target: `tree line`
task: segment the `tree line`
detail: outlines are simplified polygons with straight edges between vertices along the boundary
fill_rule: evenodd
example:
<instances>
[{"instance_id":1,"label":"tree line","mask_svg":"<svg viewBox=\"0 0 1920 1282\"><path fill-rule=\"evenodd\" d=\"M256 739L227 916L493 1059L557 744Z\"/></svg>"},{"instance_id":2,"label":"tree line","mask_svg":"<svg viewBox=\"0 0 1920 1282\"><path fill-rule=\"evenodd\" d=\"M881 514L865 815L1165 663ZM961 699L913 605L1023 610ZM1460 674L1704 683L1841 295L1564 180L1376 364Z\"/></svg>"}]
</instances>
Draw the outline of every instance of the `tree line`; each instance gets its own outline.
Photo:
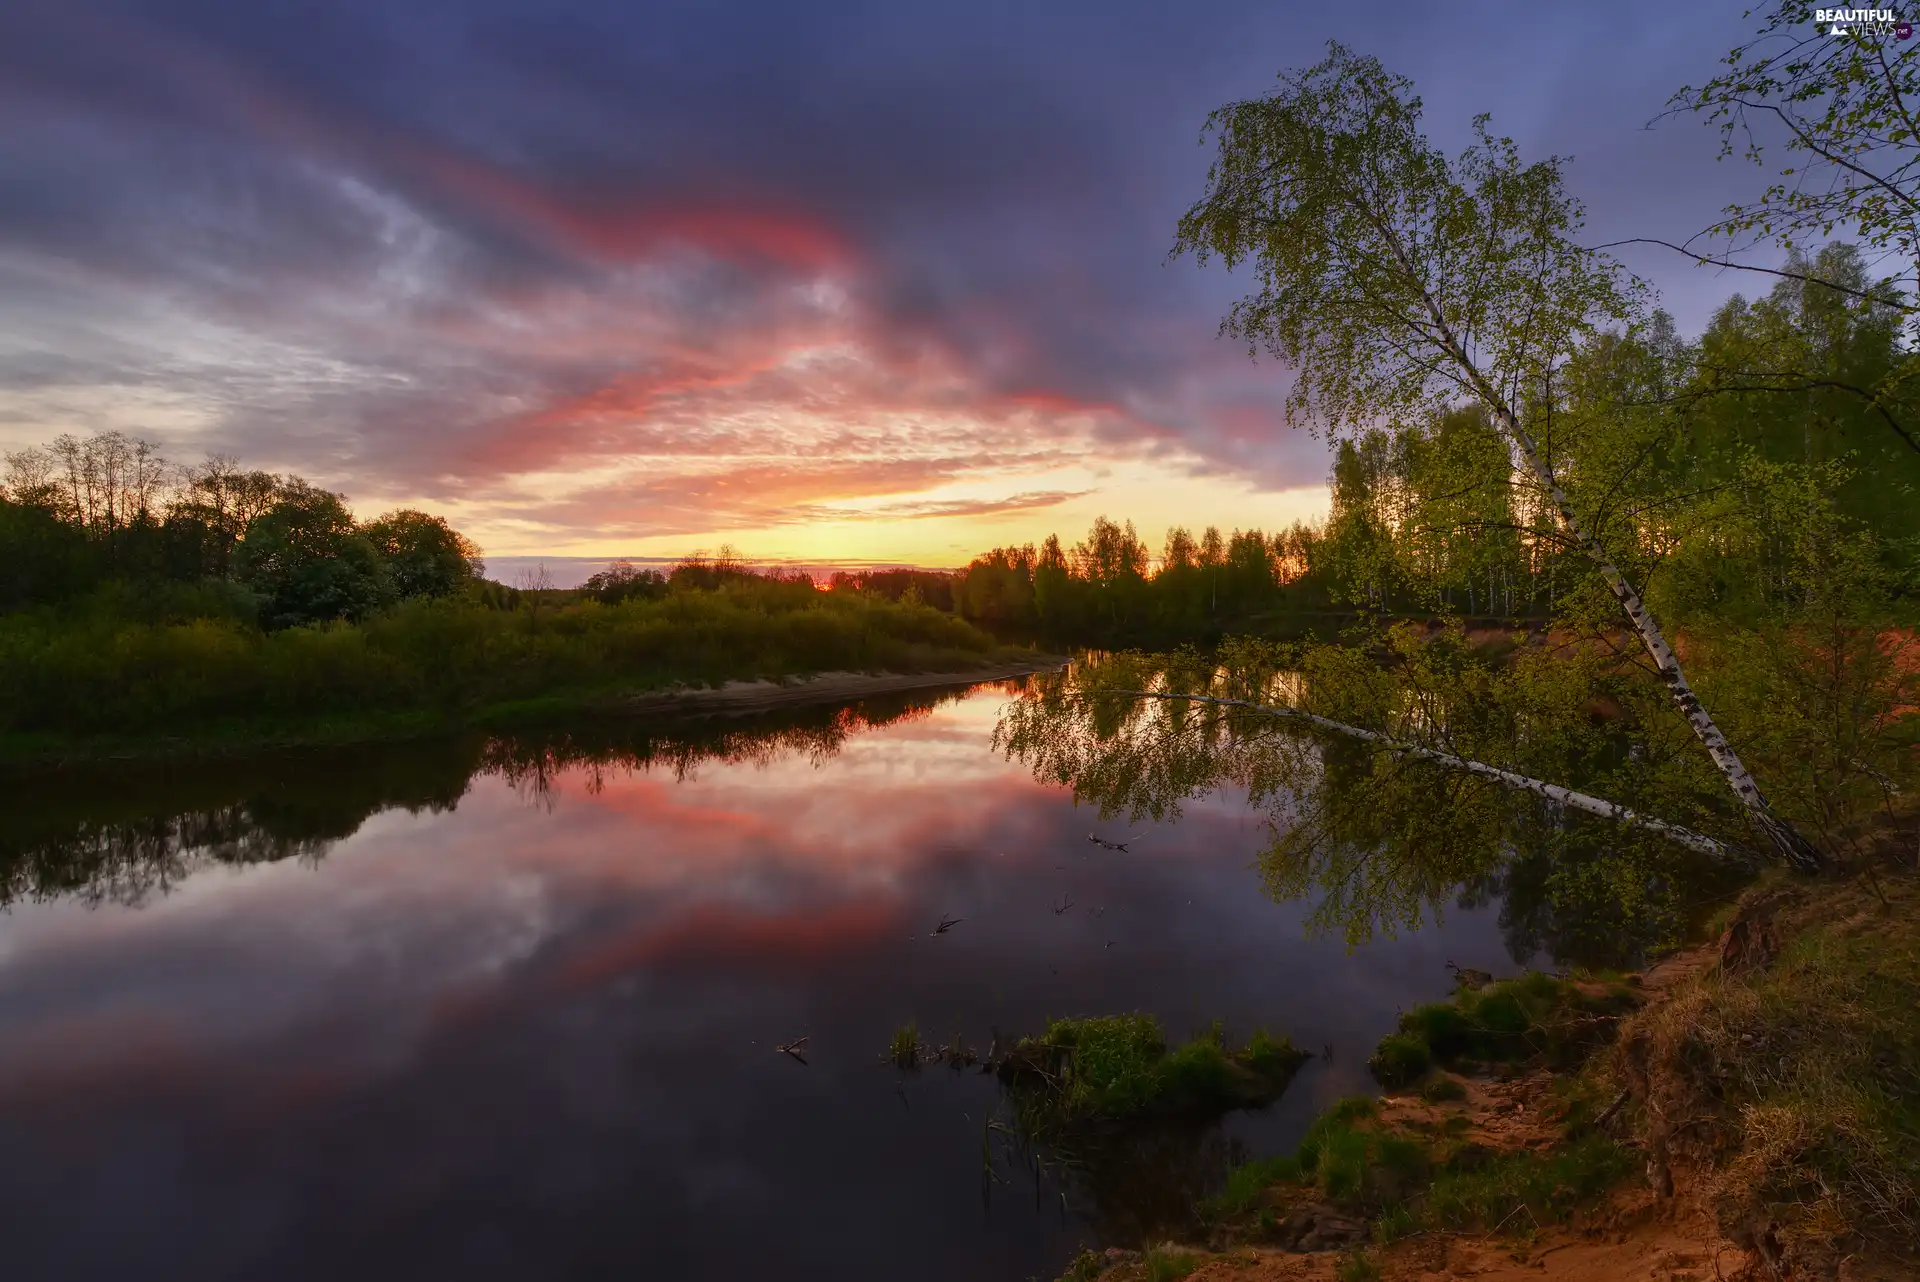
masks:
<instances>
[{"instance_id":1,"label":"tree line","mask_svg":"<svg viewBox=\"0 0 1920 1282\"><path fill-rule=\"evenodd\" d=\"M229 456L213 455L196 465L170 465L155 444L114 430L83 439L64 434L49 444L6 454L0 494L0 611L70 602L110 584L148 591L186 584L230 589L230 601L270 629L338 619L358 621L402 600L451 596L475 588L485 567L479 548L442 518L412 509L396 509L368 522L357 521L341 496L294 476L244 469Z\"/></svg>"},{"instance_id":2,"label":"tree line","mask_svg":"<svg viewBox=\"0 0 1920 1282\"><path fill-rule=\"evenodd\" d=\"M1252 288L1226 315L1221 330L1293 368L1287 417L1335 442L1332 511L1311 538L1264 549L1261 587L1281 568L1369 615L1537 614L1549 642L1505 663L1474 652L1464 632L1372 626L1331 645L1237 650L1240 662L1098 663L1012 714L1009 740L1044 776L1120 790L1135 807L1237 760L1218 745L1269 726L1339 739L1342 788L1325 793L1333 749L1263 748L1246 770L1293 799L1278 867L1364 866L1374 817L1437 814L1432 797L1530 796L1551 833L1579 812L1664 843L1743 862L1763 850L1802 870L1823 867L1913 772L1920 657L1913 629L1920 546L1920 441L1913 430L1920 302L1899 278L1879 278L1871 254L1911 263L1920 246L1914 135L1861 143L1899 165L1858 190L1857 218L1822 220L1765 198L1720 229L1778 236L1790 252L1761 299L1734 298L1689 342L1605 246L1586 245L1560 157L1528 162L1480 116L1467 146L1449 155L1427 140L1412 83L1336 43L1316 67L1283 73L1274 94L1223 106L1207 122L1218 149L1203 194L1178 224L1174 252L1247 270ZM1116 581L1144 599L1145 557L1135 533L1100 529L1074 552L999 558L991 573L1032 565L1035 610L1044 608L1043 569L1090 599ZM1913 58L1862 39L1824 44L1812 84L1896 106ZM1814 100L1776 78L1747 86L1746 51L1734 53L1729 74L1685 102L1710 113L1753 93L1790 115ZM1801 136L1819 165L1857 155L1858 102ZM1852 221L1866 245L1802 243ZM1481 856L1518 836L1503 818L1486 826ZM1410 827L1409 866L1437 839L1424 822Z\"/></svg>"},{"instance_id":3,"label":"tree line","mask_svg":"<svg viewBox=\"0 0 1920 1282\"><path fill-rule=\"evenodd\" d=\"M1909 596L1920 555L1920 456L1908 445L1908 422L1920 422L1920 401L1903 375L1910 362L1898 293L1872 276L1858 247L1838 242L1788 260L1792 273L1755 300L1735 293L1694 340L1682 338L1669 314L1584 335L1551 379L1528 398L1567 487L1611 490L1593 518L1608 536L1643 551L1644 591L1688 619L1705 609L1752 613L1794 591L1794 532L1807 513L1776 521L1765 516L1797 484L1810 487L1836 538L1867 546L1892 598ZM1486 404L1466 403L1410 415L1397 427L1366 426L1334 444L1328 517L1275 532L1169 529L1155 550L1131 523L1098 518L1083 541L993 548L952 578L952 609L984 625L1095 645L1166 645L1253 631L1291 635L1360 613L1544 623L1589 589L1594 566L1515 458Z\"/></svg>"}]
</instances>

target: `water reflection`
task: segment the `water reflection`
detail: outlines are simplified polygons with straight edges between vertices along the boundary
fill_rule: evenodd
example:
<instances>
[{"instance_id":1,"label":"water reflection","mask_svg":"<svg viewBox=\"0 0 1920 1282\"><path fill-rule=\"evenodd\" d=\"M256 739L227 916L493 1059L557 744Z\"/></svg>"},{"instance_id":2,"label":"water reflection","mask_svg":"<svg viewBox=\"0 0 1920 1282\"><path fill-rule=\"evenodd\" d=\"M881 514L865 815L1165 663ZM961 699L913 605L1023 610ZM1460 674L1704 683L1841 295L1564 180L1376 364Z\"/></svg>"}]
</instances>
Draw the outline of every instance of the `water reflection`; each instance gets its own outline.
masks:
<instances>
[{"instance_id":1,"label":"water reflection","mask_svg":"<svg viewBox=\"0 0 1920 1282\"><path fill-rule=\"evenodd\" d=\"M1257 857L1264 886L1277 901L1311 903L1310 926L1354 944L1419 927L1449 907L1501 906L1501 926L1516 961L1544 955L1559 964L1616 967L1639 965L1651 947L1675 938L1738 890L1745 874L1690 855L1658 835L1584 814L1494 781L1228 703L1132 697L1134 689L1211 696L1242 682L1254 688L1228 695L1291 706L1308 695L1296 674L1232 670L1196 656L1164 660L1132 656L1037 679L1006 710L995 741L1041 779L1065 786L1104 815L1135 821L1176 819L1188 802L1234 788L1265 817L1268 840ZM1557 722L1536 710L1517 746L1528 746L1528 735L1559 755L1560 770L1542 772L1581 788L1625 753L1576 706ZM1439 702L1416 703L1395 714L1452 733ZM1470 705L1460 715L1469 721L1484 711Z\"/></svg>"},{"instance_id":2,"label":"water reflection","mask_svg":"<svg viewBox=\"0 0 1920 1282\"><path fill-rule=\"evenodd\" d=\"M575 720L551 730L272 753L207 762L90 763L0 777L0 901L73 895L92 901L136 905L205 866L299 858L317 860L379 812L437 813L452 810L477 778L499 777L524 799L550 807L563 776L590 794L601 791L610 777L657 770L684 782L704 764L764 766L790 756L818 766L861 730L926 716L960 692L874 699L849 706L802 709L746 722L713 717L666 724Z\"/></svg>"},{"instance_id":3,"label":"water reflection","mask_svg":"<svg viewBox=\"0 0 1920 1282\"><path fill-rule=\"evenodd\" d=\"M1082 1241L1137 1232L1171 1202L1165 1183L1135 1188L1144 1171L1216 1178L1236 1142L1263 1151L1290 1142L1318 1104L1364 1085L1364 1055L1402 1006L1446 991L1445 962L1509 970L1491 907L1450 912L1442 924L1356 952L1304 933L1304 909L1262 897L1250 866L1268 839L1265 817L1232 787L1189 804L1180 823L1152 826L1125 853L1095 848L1071 795L990 749L1005 688L695 726L575 725L546 734L159 766L68 770L0 782L0 1152L0 1218L11 1278L599 1277L860 1279L1052 1276ZM982 1135L1000 1090L992 1078L936 1070L904 1081L876 1061L900 1023L985 1045L991 1030L1032 1031L1055 1015L1155 1011L1178 1038L1218 1018L1334 1046L1275 1107L1140 1162L1038 1181L981 1205ZM806 1035L807 1067L773 1049ZM943 913L963 924L931 937Z\"/></svg>"}]
</instances>

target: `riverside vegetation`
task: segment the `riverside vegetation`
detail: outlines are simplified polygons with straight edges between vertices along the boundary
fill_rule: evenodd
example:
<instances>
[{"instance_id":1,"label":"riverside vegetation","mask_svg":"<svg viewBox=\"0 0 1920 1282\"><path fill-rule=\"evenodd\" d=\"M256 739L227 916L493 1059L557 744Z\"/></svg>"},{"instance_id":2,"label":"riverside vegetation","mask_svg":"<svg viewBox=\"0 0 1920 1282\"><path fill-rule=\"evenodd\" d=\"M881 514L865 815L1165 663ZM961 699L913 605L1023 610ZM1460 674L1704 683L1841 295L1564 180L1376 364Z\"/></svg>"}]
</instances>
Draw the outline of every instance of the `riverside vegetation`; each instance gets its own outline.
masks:
<instances>
[{"instance_id":1,"label":"riverside vegetation","mask_svg":"<svg viewBox=\"0 0 1920 1282\"><path fill-rule=\"evenodd\" d=\"M1375 1054L1372 1067L1392 1094L1341 1099L1310 1124L1295 1151L1235 1165L1214 1193L1191 1207L1188 1245L1080 1255L1062 1281L1183 1277L1292 1278L1326 1274L1291 1271L1299 1252L1337 1251L1339 1279L1497 1273L1502 1260L1530 1277L1565 1266L1581 1277L1639 1276L1663 1259L1672 1267L1741 1268L1751 1277L1821 1277L1906 1278L1920 1258L1920 1021L1920 878L1911 867L1884 866L1875 883L1766 883L1730 909L1718 943L1680 953L1646 976L1527 974L1408 1012Z\"/></svg>"},{"instance_id":2,"label":"riverside vegetation","mask_svg":"<svg viewBox=\"0 0 1920 1282\"><path fill-rule=\"evenodd\" d=\"M1878 264L1920 246L1920 130L1877 131L1920 92L1920 54L1865 29L1780 58L1751 45L1677 105L1735 128L1757 102L1792 122L1789 172L1823 169L1834 181L1776 185L1717 230L1777 240L1788 252L1759 299L1734 298L1690 341L1614 257L1588 244L1559 159L1528 161L1482 117L1456 154L1430 143L1412 85L1347 48L1210 119L1216 161L1175 249L1253 274L1222 329L1294 368L1288 415L1334 443L1332 515L1280 534L1169 531L1157 569L1133 526L1100 520L1084 544L996 549L961 573L844 577L833 591L699 563L665 576L616 569L579 593L513 592L478 580L476 551L443 522L412 512L359 524L335 495L215 461L177 480L139 443L109 436L14 456L0 510L0 730L17 746L196 725L243 735L282 717L323 732L330 716L474 720L511 699L570 704L664 679L977 659L995 644L969 624L1124 649L1028 684L1002 717L999 746L1108 815L1171 819L1189 799L1232 785L1271 821L1258 872L1273 896L1316 900L1311 924L1357 943L1498 896L1512 941L1625 969L1726 926L1719 949L1636 985L1617 975L1524 976L1409 1012L1372 1058L1389 1098L1337 1104L1290 1153L1241 1164L1196 1214L1213 1247L1342 1248L1347 1279L1425 1267L1453 1233L1546 1235L1562 1220L1601 1230L1622 1195L1687 1206L1761 1277L1911 1269L1920 1228L1920 984L1911 800L1920 786L1920 437L1915 433L1920 298ZM1264 1097L1243 1085L1296 1055L1209 1039L1172 1050L1150 1016L1058 1021L1008 1071L1014 1140L1064 1155L1099 1207L1121 1207L1140 1171L1198 1162L1195 1132L1157 1123ZM1118 1267L1162 1279L1210 1266L1200 1248L1156 1248ZM1809 7L1784 1L1763 12L1763 39L1809 24ZM890 1058L916 1062L919 1032L905 1029ZM1759 874L1727 922L1707 920Z\"/></svg>"},{"instance_id":3,"label":"riverside vegetation","mask_svg":"<svg viewBox=\"0 0 1920 1282\"><path fill-rule=\"evenodd\" d=\"M1449 1234L1537 1234L1587 1207L1596 1235L1632 1196L1651 1197L1699 1265L1758 1277L1909 1276L1920 1257L1920 974L1915 973L1913 792L1920 777L1920 645L1915 642L1920 466L1913 393L1920 305L1908 280L1876 277L1869 264L1920 244L1920 133L1876 128L1911 101L1920 59L1883 32L1808 41L1809 7L1783 1L1715 81L1675 97L1675 112L1701 111L1764 164L1771 155L1740 128L1752 112L1788 121L1786 181L1712 230L1787 248L1764 300L1733 299L1697 342L1684 341L1620 262L1587 243L1558 158L1529 162L1482 117L1453 155L1428 142L1412 85L1345 47L1207 122L1218 151L1205 193L1180 223L1175 251L1251 269L1254 284L1222 329L1295 368L1288 417L1336 441L1335 512L1325 527L1242 541L1259 592L1318 591L1349 614L1319 633L1167 654L1113 653L1030 689L1002 718L1000 745L1109 814L1170 818L1185 800L1231 784L1271 816L1260 869L1274 895L1319 898L1312 923L1357 941L1419 924L1477 886L1534 883L1553 916L1630 923L1676 948L1708 929L1701 910L1772 863L1711 951L1643 997L1629 985L1532 976L1409 1013L1373 1056L1382 1083L1417 1096L1345 1103L1313 1125L1297 1152L1237 1171L1211 1213L1268 1248L1348 1247L1341 1278L1495 1267L1485 1258L1448 1262ZM1116 637L1181 599L1160 582L1194 583L1190 540L1176 532L1151 583L1137 534L1107 527L1074 554L1001 555L981 568L1044 601L1076 565ZM1168 1246L1122 1260L1117 1277L1228 1276L1199 1251ZM1594 1238L1542 1265L1598 1278L1648 1268ZM1503 1145L1474 1138L1491 1112L1523 1110L1548 1122ZM1244 1277L1316 1277L1256 1251ZM1090 1277L1113 1261L1089 1254L1068 1275ZM1863 249L1828 239L1845 226Z\"/></svg>"},{"instance_id":4,"label":"riverside vegetation","mask_svg":"<svg viewBox=\"0 0 1920 1282\"><path fill-rule=\"evenodd\" d=\"M0 749L15 757L270 740L317 740L434 729L611 704L630 693L666 686L837 670L964 671L1004 656L1004 647L950 613L849 589L822 592L806 577L753 573L734 560L693 558L665 574L617 564L576 591L518 590L482 579L479 549L440 518L407 509L357 522L340 497L297 479L241 470L225 458L174 470L146 443L112 433L12 454L0 506Z\"/></svg>"}]
</instances>

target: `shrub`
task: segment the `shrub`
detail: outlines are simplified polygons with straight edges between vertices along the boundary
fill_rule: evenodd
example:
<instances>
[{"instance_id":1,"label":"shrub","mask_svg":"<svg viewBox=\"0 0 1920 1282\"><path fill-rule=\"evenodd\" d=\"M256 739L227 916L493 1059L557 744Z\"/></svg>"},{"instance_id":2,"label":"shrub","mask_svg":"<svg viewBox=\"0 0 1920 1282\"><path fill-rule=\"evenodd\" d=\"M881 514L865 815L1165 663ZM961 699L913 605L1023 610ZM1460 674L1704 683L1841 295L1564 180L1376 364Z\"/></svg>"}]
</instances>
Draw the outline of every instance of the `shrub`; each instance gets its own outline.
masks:
<instances>
[{"instance_id":1,"label":"shrub","mask_svg":"<svg viewBox=\"0 0 1920 1282\"><path fill-rule=\"evenodd\" d=\"M402 714L458 718L487 705L544 697L592 703L678 681L705 683L824 670L919 670L963 667L994 652L995 642L969 625L931 610L789 584L743 583L721 589L604 605L591 599L556 608L510 609L473 595L406 601L357 625L326 623L264 632L252 622L253 597L240 588L183 588L158 596L115 587L61 611L27 611L0 617L0 733L81 736L267 728L276 733L323 718Z\"/></svg>"},{"instance_id":2,"label":"shrub","mask_svg":"<svg viewBox=\"0 0 1920 1282\"><path fill-rule=\"evenodd\" d=\"M1488 1229L1499 1226L1524 1205L1539 1223L1563 1217L1568 1211L1631 1174L1636 1165L1629 1152L1602 1134L1590 1134L1546 1153L1518 1152L1488 1156L1480 1149L1435 1179L1426 1196L1427 1214L1442 1227Z\"/></svg>"},{"instance_id":3,"label":"shrub","mask_svg":"<svg viewBox=\"0 0 1920 1282\"><path fill-rule=\"evenodd\" d=\"M1099 1118L1113 1120L1145 1115L1199 1117L1265 1104L1278 1096L1307 1057L1284 1040L1260 1033L1241 1051L1227 1049L1218 1026L1169 1051L1161 1025L1152 1015L1137 1014L1060 1019L1051 1022L1041 1035L1019 1041L999 1068L1003 1078L1058 1122L1068 1124Z\"/></svg>"},{"instance_id":4,"label":"shrub","mask_svg":"<svg viewBox=\"0 0 1920 1282\"><path fill-rule=\"evenodd\" d=\"M1620 984L1602 987L1565 980L1540 972L1533 972L1459 995L1453 1001L1419 1006L1401 1015L1398 1032L1383 1039L1370 1062L1377 1078L1390 1089L1411 1084L1433 1064L1450 1065L1472 1060L1517 1061L1541 1058L1556 1064L1590 1048L1596 1040L1611 1033L1614 1019L1638 1005L1637 996Z\"/></svg>"},{"instance_id":5,"label":"shrub","mask_svg":"<svg viewBox=\"0 0 1920 1282\"><path fill-rule=\"evenodd\" d=\"M1403 1032L1390 1035L1383 1039L1368 1062L1369 1069L1383 1086L1393 1089L1409 1085L1429 1070L1433 1060L1427 1041L1416 1033Z\"/></svg>"},{"instance_id":6,"label":"shrub","mask_svg":"<svg viewBox=\"0 0 1920 1282\"><path fill-rule=\"evenodd\" d=\"M1206 1204L1205 1211L1214 1218L1244 1214L1258 1205L1265 1190L1274 1184L1300 1180L1302 1173L1298 1158L1290 1154L1271 1158L1259 1159L1237 1165L1230 1170L1223 1190Z\"/></svg>"}]
</instances>

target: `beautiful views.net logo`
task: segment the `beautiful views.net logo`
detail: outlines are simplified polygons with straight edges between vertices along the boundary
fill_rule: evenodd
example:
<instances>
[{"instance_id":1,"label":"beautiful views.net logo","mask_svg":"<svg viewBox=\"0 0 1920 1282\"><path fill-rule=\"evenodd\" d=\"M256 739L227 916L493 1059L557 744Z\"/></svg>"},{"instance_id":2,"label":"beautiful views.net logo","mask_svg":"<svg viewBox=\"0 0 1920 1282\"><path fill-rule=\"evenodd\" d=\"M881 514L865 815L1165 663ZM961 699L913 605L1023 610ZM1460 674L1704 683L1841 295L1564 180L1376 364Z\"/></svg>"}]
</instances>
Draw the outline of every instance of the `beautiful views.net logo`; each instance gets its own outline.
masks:
<instances>
[{"instance_id":1,"label":"beautiful views.net logo","mask_svg":"<svg viewBox=\"0 0 1920 1282\"><path fill-rule=\"evenodd\" d=\"M1814 10L1815 22L1831 35L1844 35L1856 31L1891 31L1897 40L1906 40L1913 35L1913 25L1889 9L1832 8Z\"/></svg>"}]
</instances>

